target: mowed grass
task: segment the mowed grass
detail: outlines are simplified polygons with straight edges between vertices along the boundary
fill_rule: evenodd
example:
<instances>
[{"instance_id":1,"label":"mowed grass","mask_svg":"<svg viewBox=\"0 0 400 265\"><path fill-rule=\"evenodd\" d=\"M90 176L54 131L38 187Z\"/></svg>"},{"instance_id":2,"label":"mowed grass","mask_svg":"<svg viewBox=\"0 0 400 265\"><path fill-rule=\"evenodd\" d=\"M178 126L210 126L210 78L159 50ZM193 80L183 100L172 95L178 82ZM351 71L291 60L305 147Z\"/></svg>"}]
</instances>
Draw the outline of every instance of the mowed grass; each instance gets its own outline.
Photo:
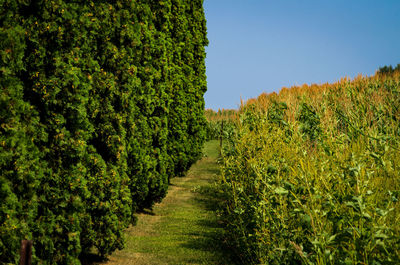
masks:
<instances>
[{"instance_id":1,"label":"mowed grass","mask_svg":"<svg viewBox=\"0 0 400 265\"><path fill-rule=\"evenodd\" d=\"M126 248L113 254L107 262L97 263L106 265L117 264L235 264L223 246L223 229L217 220L215 212L217 204L212 192L214 180L219 171L219 167L216 162L219 152L218 140L205 143L204 152L204 157L193 166L184 178L173 178L166 198L159 204L155 205L153 211L139 214L137 225L131 227L126 231L127 237Z\"/></svg>"}]
</instances>

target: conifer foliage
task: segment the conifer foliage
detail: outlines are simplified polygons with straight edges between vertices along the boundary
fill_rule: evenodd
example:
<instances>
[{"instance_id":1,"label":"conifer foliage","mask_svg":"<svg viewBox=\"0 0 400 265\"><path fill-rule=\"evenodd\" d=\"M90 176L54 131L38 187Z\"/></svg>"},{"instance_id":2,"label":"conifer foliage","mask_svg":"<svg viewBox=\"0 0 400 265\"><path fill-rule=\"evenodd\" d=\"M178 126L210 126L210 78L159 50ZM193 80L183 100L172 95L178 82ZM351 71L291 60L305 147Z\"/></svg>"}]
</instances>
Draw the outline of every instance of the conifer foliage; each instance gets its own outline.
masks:
<instances>
[{"instance_id":1,"label":"conifer foliage","mask_svg":"<svg viewBox=\"0 0 400 265\"><path fill-rule=\"evenodd\" d=\"M123 0L108 1L24 0L10 0L0 2L0 192L0 263L17 263L20 239L32 239L34 243L34 262L42 264L79 264L79 255L95 247L103 257L124 246L123 229L134 220L133 215L137 210L150 207L166 195L169 177L182 175L199 156L205 139L204 94L206 90L205 63L206 27L202 0L127 1Z\"/></svg>"}]
</instances>

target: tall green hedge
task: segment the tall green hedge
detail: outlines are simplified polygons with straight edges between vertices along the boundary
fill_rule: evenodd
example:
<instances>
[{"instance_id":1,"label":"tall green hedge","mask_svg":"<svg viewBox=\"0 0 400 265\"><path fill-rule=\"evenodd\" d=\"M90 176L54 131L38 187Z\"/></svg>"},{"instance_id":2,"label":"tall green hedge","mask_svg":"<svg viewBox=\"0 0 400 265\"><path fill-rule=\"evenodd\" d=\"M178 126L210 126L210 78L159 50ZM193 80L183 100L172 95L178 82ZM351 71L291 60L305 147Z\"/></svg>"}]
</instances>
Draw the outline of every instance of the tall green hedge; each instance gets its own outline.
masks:
<instances>
[{"instance_id":1,"label":"tall green hedge","mask_svg":"<svg viewBox=\"0 0 400 265\"><path fill-rule=\"evenodd\" d=\"M195 160L200 152L202 143L205 139L205 131L206 121L203 115L204 111L204 102L202 99L206 89L205 63L204 60L205 50L204 46L208 44L206 37L206 28L202 1L188 1L172 0L172 5L169 31L172 37L169 49L172 56L170 58L171 61L169 94L171 95L171 111L169 114L169 139L172 139L169 143L168 151L171 155L173 161L174 169L173 174L178 175L186 171Z\"/></svg>"},{"instance_id":2,"label":"tall green hedge","mask_svg":"<svg viewBox=\"0 0 400 265\"><path fill-rule=\"evenodd\" d=\"M0 263L17 263L20 239L32 239L34 243L34 262L41 264L79 264L79 255L95 247L103 257L124 246L123 230L134 220L134 214L137 210L150 207L166 195L169 177L182 175L199 156L205 138L204 95L206 89L205 66L206 24L201 0L125 1L8 0L0 2L0 106Z\"/></svg>"}]
</instances>

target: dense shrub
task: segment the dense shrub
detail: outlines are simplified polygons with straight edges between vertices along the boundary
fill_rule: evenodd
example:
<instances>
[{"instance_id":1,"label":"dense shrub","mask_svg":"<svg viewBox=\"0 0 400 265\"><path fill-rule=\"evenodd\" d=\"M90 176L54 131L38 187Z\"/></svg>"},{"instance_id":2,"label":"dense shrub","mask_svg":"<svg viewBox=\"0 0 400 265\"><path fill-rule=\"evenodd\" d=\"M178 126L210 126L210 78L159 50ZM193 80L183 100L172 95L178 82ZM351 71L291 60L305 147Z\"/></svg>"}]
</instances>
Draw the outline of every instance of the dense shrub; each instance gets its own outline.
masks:
<instances>
[{"instance_id":1,"label":"dense shrub","mask_svg":"<svg viewBox=\"0 0 400 265\"><path fill-rule=\"evenodd\" d=\"M168 144L168 152L172 160L173 175L180 175L188 170L190 166L199 156L201 152L202 144L206 139L205 130L206 121L204 115L204 104L203 95L206 89L205 60L204 62L205 50L204 46L208 44L206 37L206 22L204 18L204 11L202 5L202 1L192 1L172 0L170 27L168 30L173 37L168 47L172 49L170 62L172 67L169 73L170 77L169 89L168 92L171 96L171 103L168 118L171 122L169 123L168 138L171 139ZM191 14L190 16L181 14Z\"/></svg>"},{"instance_id":2,"label":"dense shrub","mask_svg":"<svg viewBox=\"0 0 400 265\"><path fill-rule=\"evenodd\" d=\"M138 209L151 207L166 195L169 178L184 173L199 156L205 139L204 94L206 90L205 63L206 28L202 1L171 0L163 1L70 1L58 0L22 1L15 0L0 2L0 72L0 105L0 146L1 150L0 169L0 263L17 262L20 239L34 239L34 262L45 264L77 264L79 255L95 247L103 257L124 245L123 231L133 220L133 215Z\"/></svg>"}]
</instances>

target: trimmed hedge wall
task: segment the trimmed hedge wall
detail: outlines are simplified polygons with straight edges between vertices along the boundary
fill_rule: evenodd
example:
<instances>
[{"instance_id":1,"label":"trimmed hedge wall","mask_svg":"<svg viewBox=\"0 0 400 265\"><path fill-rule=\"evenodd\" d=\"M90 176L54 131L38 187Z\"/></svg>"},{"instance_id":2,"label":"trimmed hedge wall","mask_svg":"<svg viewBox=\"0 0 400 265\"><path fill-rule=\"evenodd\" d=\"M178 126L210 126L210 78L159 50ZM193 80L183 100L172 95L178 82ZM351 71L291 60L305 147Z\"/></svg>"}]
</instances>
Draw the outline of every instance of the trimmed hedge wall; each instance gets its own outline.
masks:
<instances>
[{"instance_id":1,"label":"trimmed hedge wall","mask_svg":"<svg viewBox=\"0 0 400 265\"><path fill-rule=\"evenodd\" d=\"M34 264L79 264L79 255L95 247L104 257L124 245L123 230L136 219L132 216L137 210L150 207L166 195L169 177L182 175L199 156L205 139L204 94L206 90L205 64L206 24L201 0L125 1L10 0L0 2L0 87L0 263L16 263L19 258L20 239L34 240Z\"/></svg>"}]
</instances>

